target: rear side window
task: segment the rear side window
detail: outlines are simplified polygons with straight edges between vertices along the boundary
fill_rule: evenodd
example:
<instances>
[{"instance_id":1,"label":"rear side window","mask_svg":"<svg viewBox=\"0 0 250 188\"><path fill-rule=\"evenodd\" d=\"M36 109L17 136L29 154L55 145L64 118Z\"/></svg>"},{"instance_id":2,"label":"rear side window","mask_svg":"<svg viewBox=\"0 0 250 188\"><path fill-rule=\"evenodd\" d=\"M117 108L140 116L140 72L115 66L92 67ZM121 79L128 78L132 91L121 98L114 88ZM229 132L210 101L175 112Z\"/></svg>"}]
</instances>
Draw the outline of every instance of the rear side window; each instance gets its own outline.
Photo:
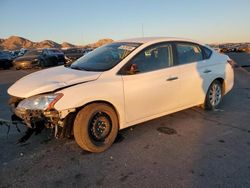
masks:
<instances>
[{"instance_id":1,"label":"rear side window","mask_svg":"<svg viewBox=\"0 0 250 188\"><path fill-rule=\"evenodd\" d=\"M205 55L204 59L209 59L211 57L212 53L213 52L209 49L203 46L202 48L204 52L204 57Z\"/></svg>"},{"instance_id":2,"label":"rear side window","mask_svg":"<svg viewBox=\"0 0 250 188\"><path fill-rule=\"evenodd\" d=\"M200 49L199 45L186 43L176 43L177 57L178 55L179 64L185 64L195 62L202 61L203 59L203 54L201 48Z\"/></svg>"}]
</instances>

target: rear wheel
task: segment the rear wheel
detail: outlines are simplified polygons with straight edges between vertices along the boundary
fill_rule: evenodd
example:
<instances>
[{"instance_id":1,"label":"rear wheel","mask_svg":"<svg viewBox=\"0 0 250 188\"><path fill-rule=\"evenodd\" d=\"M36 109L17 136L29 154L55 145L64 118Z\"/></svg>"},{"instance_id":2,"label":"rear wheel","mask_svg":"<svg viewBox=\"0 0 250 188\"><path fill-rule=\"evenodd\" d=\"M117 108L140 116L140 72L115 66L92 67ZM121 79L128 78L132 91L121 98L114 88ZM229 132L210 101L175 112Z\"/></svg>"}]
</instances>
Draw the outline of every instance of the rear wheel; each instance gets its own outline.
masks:
<instances>
[{"instance_id":1,"label":"rear wheel","mask_svg":"<svg viewBox=\"0 0 250 188\"><path fill-rule=\"evenodd\" d=\"M94 103L85 107L80 111L78 113L74 122L74 136L76 141L79 146L85 150L92 152L101 152L107 150L113 143L117 135L118 131L118 119L116 113L112 107L106 104L100 103Z\"/></svg>"},{"instance_id":2,"label":"rear wheel","mask_svg":"<svg viewBox=\"0 0 250 188\"><path fill-rule=\"evenodd\" d=\"M217 80L216 80L214 81L213 81L208 90L206 96L205 102L204 104L204 108L207 110L212 110L218 107L218 106L222 100L222 87L221 83Z\"/></svg>"}]
</instances>

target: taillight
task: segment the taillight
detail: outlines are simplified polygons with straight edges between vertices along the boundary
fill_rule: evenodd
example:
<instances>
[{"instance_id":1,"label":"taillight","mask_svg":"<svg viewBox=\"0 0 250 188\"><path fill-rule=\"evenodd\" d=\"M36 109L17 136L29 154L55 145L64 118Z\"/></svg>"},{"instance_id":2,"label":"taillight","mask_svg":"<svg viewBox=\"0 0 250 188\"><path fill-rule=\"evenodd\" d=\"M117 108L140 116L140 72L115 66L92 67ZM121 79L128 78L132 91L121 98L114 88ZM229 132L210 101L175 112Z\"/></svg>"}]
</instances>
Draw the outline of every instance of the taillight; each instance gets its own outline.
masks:
<instances>
[{"instance_id":1,"label":"taillight","mask_svg":"<svg viewBox=\"0 0 250 188\"><path fill-rule=\"evenodd\" d=\"M232 60L233 59L228 59L227 61L231 66L233 68L238 67L237 63Z\"/></svg>"}]
</instances>

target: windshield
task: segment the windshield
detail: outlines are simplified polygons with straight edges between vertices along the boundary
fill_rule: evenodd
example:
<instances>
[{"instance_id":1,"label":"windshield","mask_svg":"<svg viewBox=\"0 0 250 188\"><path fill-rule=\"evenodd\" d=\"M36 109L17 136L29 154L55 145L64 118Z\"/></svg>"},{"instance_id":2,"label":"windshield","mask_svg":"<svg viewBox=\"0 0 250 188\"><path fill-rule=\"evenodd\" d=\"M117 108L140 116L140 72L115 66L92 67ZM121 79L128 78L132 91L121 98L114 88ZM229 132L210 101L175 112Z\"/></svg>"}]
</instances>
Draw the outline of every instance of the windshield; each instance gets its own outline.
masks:
<instances>
[{"instance_id":1,"label":"windshield","mask_svg":"<svg viewBox=\"0 0 250 188\"><path fill-rule=\"evenodd\" d=\"M23 55L26 56L31 56L40 55L42 52L42 50L31 50L27 52Z\"/></svg>"},{"instance_id":2,"label":"windshield","mask_svg":"<svg viewBox=\"0 0 250 188\"><path fill-rule=\"evenodd\" d=\"M74 62L70 67L73 69L83 70L90 71L105 71L111 69L127 56L135 49L141 44L137 43L119 42L118 42L116 43L112 43L101 47L87 54Z\"/></svg>"}]
</instances>

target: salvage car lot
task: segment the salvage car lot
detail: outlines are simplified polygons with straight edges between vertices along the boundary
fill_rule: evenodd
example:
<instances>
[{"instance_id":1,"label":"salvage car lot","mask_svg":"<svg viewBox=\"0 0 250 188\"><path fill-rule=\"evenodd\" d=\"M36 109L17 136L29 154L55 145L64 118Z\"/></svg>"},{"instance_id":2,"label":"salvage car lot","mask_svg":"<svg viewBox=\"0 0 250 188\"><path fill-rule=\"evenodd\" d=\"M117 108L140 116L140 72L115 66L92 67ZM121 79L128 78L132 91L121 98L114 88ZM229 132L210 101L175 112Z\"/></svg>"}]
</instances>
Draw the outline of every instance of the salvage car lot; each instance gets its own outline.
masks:
<instances>
[{"instance_id":1,"label":"salvage car lot","mask_svg":"<svg viewBox=\"0 0 250 188\"><path fill-rule=\"evenodd\" d=\"M233 89L224 99L220 108L214 112L204 111L198 108L193 108L160 118L121 131L115 144L106 152L99 154L88 153L80 149L73 140L54 140L50 133L44 131L40 136L33 136L25 144L19 145L14 144L22 135L16 131L15 126L12 127L7 138L7 127L0 126L0 145L1 149L0 158L0 187L59 187L94 187L98 186L105 187L137 187L141 186L150 187L219 187L223 186L242 187L250 187L250 122L249 118L250 108L250 74L238 67L235 71L235 85ZM8 70L0 72L0 118L9 119L10 113L8 109L6 90L15 80L31 72L33 70L21 71ZM22 132L26 131L19 126Z\"/></svg>"}]
</instances>

